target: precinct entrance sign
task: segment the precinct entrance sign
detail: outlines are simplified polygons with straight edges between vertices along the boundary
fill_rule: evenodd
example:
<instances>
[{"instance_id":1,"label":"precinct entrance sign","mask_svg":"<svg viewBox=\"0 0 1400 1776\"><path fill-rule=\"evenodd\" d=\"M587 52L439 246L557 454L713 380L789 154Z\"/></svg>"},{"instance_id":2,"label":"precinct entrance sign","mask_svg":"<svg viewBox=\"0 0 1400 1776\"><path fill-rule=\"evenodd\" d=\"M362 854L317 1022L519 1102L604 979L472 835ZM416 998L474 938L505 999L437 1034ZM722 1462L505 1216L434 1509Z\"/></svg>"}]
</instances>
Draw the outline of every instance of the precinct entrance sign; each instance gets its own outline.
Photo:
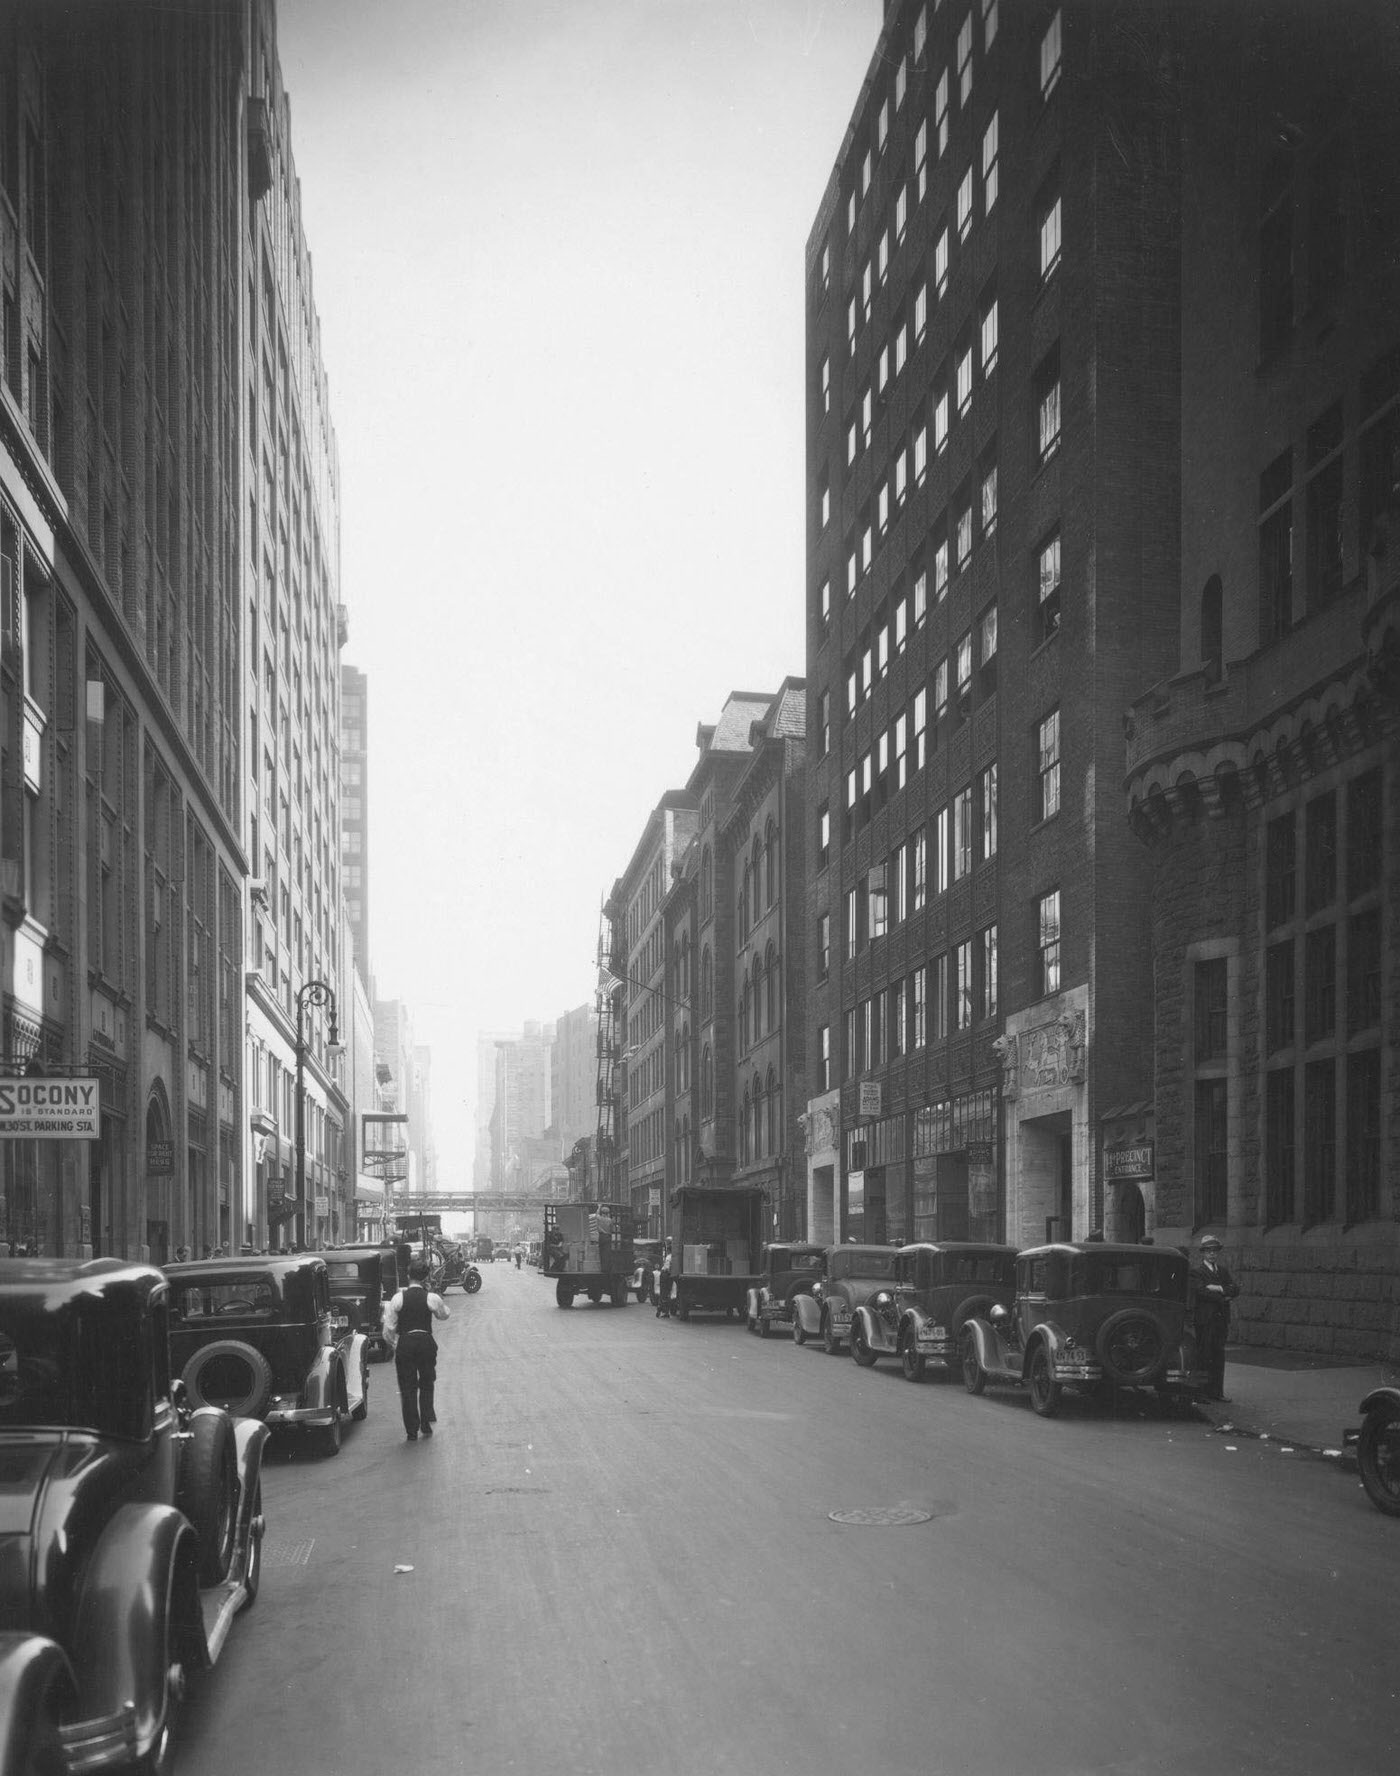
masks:
<instances>
[{"instance_id":1,"label":"precinct entrance sign","mask_svg":"<svg viewBox=\"0 0 1400 1776\"><path fill-rule=\"evenodd\" d=\"M100 1139L100 1080L92 1078L0 1078L0 1138L41 1139Z\"/></svg>"}]
</instances>

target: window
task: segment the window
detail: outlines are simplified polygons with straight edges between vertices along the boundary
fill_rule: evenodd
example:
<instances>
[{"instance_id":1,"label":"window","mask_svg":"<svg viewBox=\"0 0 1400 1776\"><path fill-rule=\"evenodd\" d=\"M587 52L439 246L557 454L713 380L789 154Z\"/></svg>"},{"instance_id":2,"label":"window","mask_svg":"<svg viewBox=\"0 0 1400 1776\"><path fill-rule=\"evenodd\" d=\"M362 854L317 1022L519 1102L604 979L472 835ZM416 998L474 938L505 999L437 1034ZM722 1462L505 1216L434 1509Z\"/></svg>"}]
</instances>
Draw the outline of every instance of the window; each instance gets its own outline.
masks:
<instances>
[{"instance_id":1,"label":"window","mask_svg":"<svg viewBox=\"0 0 1400 1776\"><path fill-rule=\"evenodd\" d=\"M936 895L946 894L949 884L951 814L947 806L938 811L933 824L933 865L934 871L933 890Z\"/></svg>"},{"instance_id":2,"label":"window","mask_svg":"<svg viewBox=\"0 0 1400 1776\"><path fill-rule=\"evenodd\" d=\"M973 343L971 337L966 337L958 346L956 354L956 388L957 410L960 418L965 417L970 405L973 381Z\"/></svg>"},{"instance_id":3,"label":"window","mask_svg":"<svg viewBox=\"0 0 1400 1776\"><path fill-rule=\"evenodd\" d=\"M1291 940L1269 946L1266 952L1265 979L1265 1027L1266 1051L1271 1054L1292 1046L1294 1038L1295 1002L1294 946Z\"/></svg>"},{"instance_id":4,"label":"window","mask_svg":"<svg viewBox=\"0 0 1400 1776\"><path fill-rule=\"evenodd\" d=\"M819 869L828 867L830 859L831 829L829 804L823 803L818 810L818 865Z\"/></svg>"},{"instance_id":5,"label":"window","mask_svg":"<svg viewBox=\"0 0 1400 1776\"><path fill-rule=\"evenodd\" d=\"M1265 1095L1264 1164L1267 1225L1276 1226L1292 1220L1295 1212L1294 1072L1290 1069L1268 1072Z\"/></svg>"},{"instance_id":6,"label":"window","mask_svg":"<svg viewBox=\"0 0 1400 1776\"><path fill-rule=\"evenodd\" d=\"M949 581L949 546L946 530L942 530L937 538L934 554L934 585L935 603L941 603L947 594Z\"/></svg>"},{"instance_id":7,"label":"window","mask_svg":"<svg viewBox=\"0 0 1400 1776\"><path fill-rule=\"evenodd\" d=\"M877 117L876 146L877 152L883 152L887 140L890 120L890 103L888 97L882 101Z\"/></svg>"},{"instance_id":8,"label":"window","mask_svg":"<svg viewBox=\"0 0 1400 1776\"><path fill-rule=\"evenodd\" d=\"M914 425L912 448L912 470L916 485L922 485L926 473L928 448L927 425L921 408Z\"/></svg>"},{"instance_id":9,"label":"window","mask_svg":"<svg viewBox=\"0 0 1400 1776\"><path fill-rule=\"evenodd\" d=\"M847 1009L845 1016L845 1040L844 1073L847 1080L854 1078L861 1070L858 1015L855 1007Z\"/></svg>"},{"instance_id":10,"label":"window","mask_svg":"<svg viewBox=\"0 0 1400 1776\"><path fill-rule=\"evenodd\" d=\"M1037 593L1036 616L1037 640L1042 643L1058 632L1061 618L1061 541L1059 533L1055 532L1042 543L1037 553Z\"/></svg>"},{"instance_id":11,"label":"window","mask_svg":"<svg viewBox=\"0 0 1400 1776\"><path fill-rule=\"evenodd\" d=\"M883 1059L880 1049L883 997L881 993L863 1001L861 1007L861 1039L864 1069L872 1070L880 1066Z\"/></svg>"},{"instance_id":12,"label":"window","mask_svg":"<svg viewBox=\"0 0 1400 1776\"><path fill-rule=\"evenodd\" d=\"M1044 464L1054 455L1059 446L1061 430L1061 394L1058 344L1046 357L1036 371L1034 381L1037 427L1037 450L1039 463Z\"/></svg>"},{"instance_id":13,"label":"window","mask_svg":"<svg viewBox=\"0 0 1400 1776\"><path fill-rule=\"evenodd\" d=\"M972 633L969 629L957 642L954 653L955 706L965 715L970 696L972 673Z\"/></svg>"},{"instance_id":14,"label":"window","mask_svg":"<svg viewBox=\"0 0 1400 1776\"><path fill-rule=\"evenodd\" d=\"M1059 711L1055 708L1038 725L1038 821L1044 821L1058 813L1060 804L1060 734Z\"/></svg>"},{"instance_id":15,"label":"window","mask_svg":"<svg viewBox=\"0 0 1400 1776\"><path fill-rule=\"evenodd\" d=\"M900 1058L907 1050L908 986L904 979L895 984L890 993L891 1011L889 1056L892 1060Z\"/></svg>"},{"instance_id":16,"label":"window","mask_svg":"<svg viewBox=\"0 0 1400 1776\"><path fill-rule=\"evenodd\" d=\"M1292 627L1292 559L1293 549L1291 493L1292 471L1292 451L1288 450L1279 455L1261 477L1260 490L1261 512L1272 507L1261 519L1259 534L1259 629L1261 646L1282 638Z\"/></svg>"},{"instance_id":17,"label":"window","mask_svg":"<svg viewBox=\"0 0 1400 1776\"><path fill-rule=\"evenodd\" d=\"M958 1030L970 1028L973 1020L973 945L971 940L966 940L957 946L955 953L955 1025Z\"/></svg>"},{"instance_id":18,"label":"window","mask_svg":"<svg viewBox=\"0 0 1400 1776\"><path fill-rule=\"evenodd\" d=\"M955 796L953 804L953 880L960 880L970 873L972 865L973 845L973 800L972 789L969 785Z\"/></svg>"},{"instance_id":19,"label":"window","mask_svg":"<svg viewBox=\"0 0 1400 1776\"><path fill-rule=\"evenodd\" d=\"M959 29L957 44L957 60L960 94L960 107L966 107L972 90L973 71L972 62L972 16L970 12Z\"/></svg>"},{"instance_id":20,"label":"window","mask_svg":"<svg viewBox=\"0 0 1400 1776\"><path fill-rule=\"evenodd\" d=\"M907 781L908 759L908 714L905 710L897 716L894 726L894 750L892 792L896 792L904 787Z\"/></svg>"},{"instance_id":21,"label":"window","mask_svg":"<svg viewBox=\"0 0 1400 1776\"><path fill-rule=\"evenodd\" d=\"M820 520L821 525L824 529L829 523L831 510L831 493L829 481L824 476L820 484L819 498Z\"/></svg>"},{"instance_id":22,"label":"window","mask_svg":"<svg viewBox=\"0 0 1400 1776\"><path fill-rule=\"evenodd\" d=\"M981 360L984 377L990 374L995 367L998 353L999 335L999 314L997 297L993 294L983 298L980 321Z\"/></svg>"},{"instance_id":23,"label":"window","mask_svg":"<svg viewBox=\"0 0 1400 1776\"><path fill-rule=\"evenodd\" d=\"M1343 559L1342 509L1343 505L1343 458L1339 453L1312 477L1307 486L1307 540L1308 570L1307 599L1309 611L1320 608L1337 597L1342 589Z\"/></svg>"},{"instance_id":24,"label":"window","mask_svg":"<svg viewBox=\"0 0 1400 1776\"><path fill-rule=\"evenodd\" d=\"M907 229L908 213L908 187L901 183L896 194L894 230L896 242L902 242Z\"/></svg>"},{"instance_id":25,"label":"window","mask_svg":"<svg viewBox=\"0 0 1400 1776\"><path fill-rule=\"evenodd\" d=\"M902 55L897 64L896 69L894 95L894 106L896 113L901 108L906 95L909 66L909 57Z\"/></svg>"},{"instance_id":26,"label":"window","mask_svg":"<svg viewBox=\"0 0 1400 1776\"><path fill-rule=\"evenodd\" d=\"M980 695L985 699L996 690L997 675L998 622L997 606L994 602L983 611L978 621L978 686Z\"/></svg>"},{"instance_id":27,"label":"window","mask_svg":"<svg viewBox=\"0 0 1400 1776\"><path fill-rule=\"evenodd\" d=\"M998 467L994 454L990 460L984 460L980 471L979 500L981 531L984 538L992 536L996 529L998 513Z\"/></svg>"},{"instance_id":28,"label":"window","mask_svg":"<svg viewBox=\"0 0 1400 1776\"><path fill-rule=\"evenodd\" d=\"M927 721L928 699L927 687L921 687L915 694L912 704L913 771L920 772L927 762Z\"/></svg>"},{"instance_id":29,"label":"window","mask_svg":"<svg viewBox=\"0 0 1400 1776\"><path fill-rule=\"evenodd\" d=\"M984 52L990 50L997 34L998 22L998 0L982 0Z\"/></svg>"},{"instance_id":30,"label":"window","mask_svg":"<svg viewBox=\"0 0 1400 1776\"><path fill-rule=\"evenodd\" d=\"M1060 9L1057 8L1041 40L1039 61L1040 71L1040 88L1042 99L1048 99L1060 79L1062 60L1062 21Z\"/></svg>"},{"instance_id":31,"label":"window","mask_svg":"<svg viewBox=\"0 0 1400 1776\"><path fill-rule=\"evenodd\" d=\"M1336 927L1330 924L1307 932L1304 942L1304 1022L1306 1043L1311 1045L1334 1035L1336 1028Z\"/></svg>"},{"instance_id":32,"label":"window","mask_svg":"<svg viewBox=\"0 0 1400 1776\"><path fill-rule=\"evenodd\" d=\"M830 582L829 578L822 582L819 597L819 606L821 619L823 626L829 625L831 618L831 595Z\"/></svg>"},{"instance_id":33,"label":"window","mask_svg":"<svg viewBox=\"0 0 1400 1776\"><path fill-rule=\"evenodd\" d=\"M965 484L955 497L957 502L955 513L955 535L956 565L960 571L966 566L971 556L973 535L971 493L970 487Z\"/></svg>"},{"instance_id":34,"label":"window","mask_svg":"<svg viewBox=\"0 0 1400 1776\"><path fill-rule=\"evenodd\" d=\"M1380 1054L1375 1048L1347 1057L1347 1092L1346 1219L1352 1223L1376 1218L1379 1212L1381 1135Z\"/></svg>"},{"instance_id":35,"label":"window","mask_svg":"<svg viewBox=\"0 0 1400 1776\"><path fill-rule=\"evenodd\" d=\"M1304 1069L1303 1116L1304 1142L1303 1191L1303 1220L1307 1226L1330 1219L1334 1213L1336 1144L1336 1069L1334 1061L1328 1059L1309 1063Z\"/></svg>"},{"instance_id":36,"label":"window","mask_svg":"<svg viewBox=\"0 0 1400 1776\"><path fill-rule=\"evenodd\" d=\"M934 455L941 455L946 447L949 433L949 393L946 376L941 377L935 390L934 401Z\"/></svg>"},{"instance_id":37,"label":"window","mask_svg":"<svg viewBox=\"0 0 1400 1776\"><path fill-rule=\"evenodd\" d=\"M1197 1226L1209 1222L1225 1222L1228 1210L1228 1080L1221 1078L1196 1079L1194 1097L1195 1218Z\"/></svg>"},{"instance_id":38,"label":"window","mask_svg":"<svg viewBox=\"0 0 1400 1776\"><path fill-rule=\"evenodd\" d=\"M1222 1060L1226 1057L1228 1026L1228 963L1225 956L1196 962L1194 966L1194 1009L1193 1032L1194 1055L1196 1062Z\"/></svg>"},{"instance_id":39,"label":"window","mask_svg":"<svg viewBox=\"0 0 1400 1776\"><path fill-rule=\"evenodd\" d=\"M999 189L999 114L994 111L984 131L982 146L982 173L984 192L984 213L990 215L995 206Z\"/></svg>"},{"instance_id":40,"label":"window","mask_svg":"<svg viewBox=\"0 0 1400 1776\"><path fill-rule=\"evenodd\" d=\"M831 1033L829 1024L822 1024L818 1030L818 1092L824 1092L831 1089L833 1083L831 1065Z\"/></svg>"},{"instance_id":41,"label":"window","mask_svg":"<svg viewBox=\"0 0 1400 1776\"><path fill-rule=\"evenodd\" d=\"M913 622L916 630L924 625L927 615L927 570L921 558L915 561L912 596Z\"/></svg>"},{"instance_id":42,"label":"window","mask_svg":"<svg viewBox=\"0 0 1400 1776\"><path fill-rule=\"evenodd\" d=\"M927 35L927 4L920 6L915 18L912 39L912 53L915 66L922 67Z\"/></svg>"},{"instance_id":43,"label":"window","mask_svg":"<svg viewBox=\"0 0 1400 1776\"><path fill-rule=\"evenodd\" d=\"M913 307L913 328L915 340L921 341L926 330L928 314L927 284L921 279L915 287Z\"/></svg>"},{"instance_id":44,"label":"window","mask_svg":"<svg viewBox=\"0 0 1400 1776\"><path fill-rule=\"evenodd\" d=\"M1348 899L1353 899L1380 886L1382 866L1381 785L1380 771L1373 770L1351 781L1347 788L1347 840L1346 863Z\"/></svg>"},{"instance_id":45,"label":"window","mask_svg":"<svg viewBox=\"0 0 1400 1776\"><path fill-rule=\"evenodd\" d=\"M1329 793L1315 798L1306 805L1304 828L1305 856L1304 885L1305 911L1312 914L1332 904L1337 892L1337 802L1334 794Z\"/></svg>"},{"instance_id":46,"label":"window","mask_svg":"<svg viewBox=\"0 0 1400 1776\"><path fill-rule=\"evenodd\" d=\"M914 151L914 175L917 200L921 202L926 195L928 174L927 158L928 136L928 120L921 120L915 136Z\"/></svg>"},{"instance_id":47,"label":"window","mask_svg":"<svg viewBox=\"0 0 1400 1776\"><path fill-rule=\"evenodd\" d=\"M933 712L934 732L933 742L936 746L936 729L945 717L947 713L949 698L949 662L946 657L935 665L933 676Z\"/></svg>"},{"instance_id":48,"label":"window","mask_svg":"<svg viewBox=\"0 0 1400 1776\"><path fill-rule=\"evenodd\" d=\"M958 185L956 203L956 224L959 241L964 241L969 233L972 219L973 197L973 171L969 165Z\"/></svg>"},{"instance_id":49,"label":"window","mask_svg":"<svg viewBox=\"0 0 1400 1776\"><path fill-rule=\"evenodd\" d=\"M994 924L981 930L978 935L978 989L979 995L978 1016L982 1021L995 1017L998 1012L998 927Z\"/></svg>"},{"instance_id":50,"label":"window","mask_svg":"<svg viewBox=\"0 0 1400 1776\"><path fill-rule=\"evenodd\" d=\"M828 756L830 749L831 710L830 705L830 691L824 689L819 693L818 710L819 756Z\"/></svg>"},{"instance_id":51,"label":"window","mask_svg":"<svg viewBox=\"0 0 1400 1776\"><path fill-rule=\"evenodd\" d=\"M923 1050L927 1041L927 970L921 967L915 970L909 977L909 1044L911 1051Z\"/></svg>"},{"instance_id":52,"label":"window","mask_svg":"<svg viewBox=\"0 0 1400 1776\"><path fill-rule=\"evenodd\" d=\"M831 389L831 370L829 354L821 359L819 381L821 406L823 414L830 411Z\"/></svg>"},{"instance_id":53,"label":"window","mask_svg":"<svg viewBox=\"0 0 1400 1776\"><path fill-rule=\"evenodd\" d=\"M818 978L823 980L828 977L830 969L830 912L823 912L818 915L817 926L817 968Z\"/></svg>"},{"instance_id":54,"label":"window","mask_svg":"<svg viewBox=\"0 0 1400 1776\"><path fill-rule=\"evenodd\" d=\"M1061 195L1057 181L1044 192L1037 206L1037 221L1039 252L1039 276L1043 282L1051 276L1060 262L1062 244Z\"/></svg>"},{"instance_id":55,"label":"window","mask_svg":"<svg viewBox=\"0 0 1400 1776\"><path fill-rule=\"evenodd\" d=\"M1061 971L1061 923L1060 894L1057 888L1039 898L1037 914L1037 945L1039 969L1039 992L1042 997L1060 991Z\"/></svg>"},{"instance_id":56,"label":"window","mask_svg":"<svg viewBox=\"0 0 1400 1776\"><path fill-rule=\"evenodd\" d=\"M947 151L949 135L948 105L949 101L949 77L946 68L940 75L935 89L934 117L936 136L936 149L935 158L939 159Z\"/></svg>"},{"instance_id":57,"label":"window","mask_svg":"<svg viewBox=\"0 0 1400 1776\"><path fill-rule=\"evenodd\" d=\"M1269 822L1266 833L1265 894L1266 927L1271 930L1292 920L1296 910L1296 837L1294 816L1290 813Z\"/></svg>"},{"instance_id":58,"label":"window","mask_svg":"<svg viewBox=\"0 0 1400 1776\"><path fill-rule=\"evenodd\" d=\"M848 349L854 350L858 327L858 305L856 297L852 296L848 304L847 323Z\"/></svg>"},{"instance_id":59,"label":"window","mask_svg":"<svg viewBox=\"0 0 1400 1776\"><path fill-rule=\"evenodd\" d=\"M846 954L848 960L853 959L857 953L858 943L858 915L859 905L857 889L853 887L847 890L845 900L846 922Z\"/></svg>"},{"instance_id":60,"label":"window","mask_svg":"<svg viewBox=\"0 0 1400 1776\"><path fill-rule=\"evenodd\" d=\"M979 778L978 807L979 811L978 834L978 851L979 861L988 861L997 854L998 842L998 813L997 809L998 783L997 764L993 762L983 770Z\"/></svg>"},{"instance_id":61,"label":"window","mask_svg":"<svg viewBox=\"0 0 1400 1776\"><path fill-rule=\"evenodd\" d=\"M911 841L911 893L912 909L916 912L922 910L926 904L927 882L927 833L925 828L920 828Z\"/></svg>"},{"instance_id":62,"label":"window","mask_svg":"<svg viewBox=\"0 0 1400 1776\"><path fill-rule=\"evenodd\" d=\"M907 843L897 847L891 856L889 867L890 897L890 926L902 924L908 917L908 874L909 866L908 847Z\"/></svg>"},{"instance_id":63,"label":"window","mask_svg":"<svg viewBox=\"0 0 1400 1776\"><path fill-rule=\"evenodd\" d=\"M934 277L936 292L939 299L944 296L948 282L950 245L948 228L945 224L936 238L934 253Z\"/></svg>"}]
</instances>

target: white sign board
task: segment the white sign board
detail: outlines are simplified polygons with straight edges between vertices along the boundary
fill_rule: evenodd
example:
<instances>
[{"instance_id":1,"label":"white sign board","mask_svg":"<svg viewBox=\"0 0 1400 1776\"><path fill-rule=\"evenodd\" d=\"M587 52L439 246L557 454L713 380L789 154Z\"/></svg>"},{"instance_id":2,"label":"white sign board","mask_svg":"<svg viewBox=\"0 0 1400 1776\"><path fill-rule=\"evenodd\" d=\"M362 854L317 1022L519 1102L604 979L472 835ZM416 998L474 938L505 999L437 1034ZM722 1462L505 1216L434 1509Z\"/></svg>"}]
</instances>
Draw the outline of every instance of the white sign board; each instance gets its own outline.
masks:
<instances>
[{"instance_id":1,"label":"white sign board","mask_svg":"<svg viewBox=\"0 0 1400 1776\"><path fill-rule=\"evenodd\" d=\"M327 1217L330 1212L330 1200L328 1195L315 1195L314 1200L314 1214L318 1217Z\"/></svg>"},{"instance_id":2,"label":"white sign board","mask_svg":"<svg viewBox=\"0 0 1400 1776\"><path fill-rule=\"evenodd\" d=\"M878 1119L882 1113L882 1081L862 1081L859 1086L859 1095L858 1116L863 1119Z\"/></svg>"},{"instance_id":3,"label":"white sign board","mask_svg":"<svg viewBox=\"0 0 1400 1776\"><path fill-rule=\"evenodd\" d=\"M100 1139L100 1081L96 1078L25 1078L0 1078L0 1138L43 1139Z\"/></svg>"}]
</instances>

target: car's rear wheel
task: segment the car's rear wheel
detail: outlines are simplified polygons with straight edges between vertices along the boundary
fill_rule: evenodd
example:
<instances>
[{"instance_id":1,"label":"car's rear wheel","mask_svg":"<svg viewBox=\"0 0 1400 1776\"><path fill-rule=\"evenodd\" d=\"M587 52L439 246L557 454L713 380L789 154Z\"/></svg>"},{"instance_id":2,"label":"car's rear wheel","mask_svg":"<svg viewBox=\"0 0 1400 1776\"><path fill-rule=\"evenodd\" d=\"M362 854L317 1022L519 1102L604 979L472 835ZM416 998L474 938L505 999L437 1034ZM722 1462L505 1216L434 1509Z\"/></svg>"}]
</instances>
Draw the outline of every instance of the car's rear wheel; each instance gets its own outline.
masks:
<instances>
[{"instance_id":1,"label":"car's rear wheel","mask_svg":"<svg viewBox=\"0 0 1400 1776\"><path fill-rule=\"evenodd\" d=\"M342 1447L343 1429L339 1410L337 1409L330 1423L321 1428L318 1439L321 1453L325 1458L330 1458L338 1455Z\"/></svg>"},{"instance_id":2,"label":"car's rear wheel","mask_svg":"<svg viewBox=\"0 0 1400 1776\"><path fill-rule=\"evenodd\" d=\"M980 1362L976 1341L971 1331L965 1329L960 1340L960 1350L963 1378L966 1391L973 1396L981 1395L986 1388L987 1375Z\"/></svg>"},{"instance_id":3,"label":"car's rear wheel","mask_svg":"<svg viewBox=\"0 0 1400 1776\"><path fill-rule=\"evenodd\" d=\"M1060 1385L1055 1379L1049 1353L1044 1344L1039 1344L1032 1355L1029 1377L1029 1388L1032 1407L1036 1414L1043 1417L1053 1416L1059 1409L1061 1393Z\"/></svg>"},{"instance_id":4,"label":"car's rear wheel","mask_svg":"<svg viewBox=\"0 0 1400 1776\"><path fill-rule=\"evenodd\" d=\"M258 1417L265 1411L272 1392L272 1371L267 1359L256 1347L242 1340L219 1339L197 1349L185 1366L182 1376L191 1404L220 1407L235 1416Z\"/></svg>"},{"instance_id":5,"label":"car's rear wheel","mask_svg":"<svg viewBox=\"0 0 1400 1776\"><path fill-rule=\"evenodd\" d=\"M185 1443L176 1501L195 1531L199 1553L199 1583L205 1587L221 1584L228 1575L235 1540L238 1490L235 1441L230 1419L222 1413L197 1411L190 1422L189 1440Z\"/></svg>"},{"instance_id":6,"label":"car's rear wheel","mask_svg":"<svg viewBox=\"0 0 1400 1776\"><path fill-rule=\"evenodd\" d=\"M351 1415L356 1422L363 1422L367 1417L369 1401L369 1377L367 1365L362 1365L361 1378L361 1395L359 1403L353 1408Z\"/></svg>"},{"instance_id":7,"label":"car's rear wheel","mask_svg":"<svg viewBox=\"0 0 1400 1776\"><path fill-rule=\"evenodd\" d=\"M829 1315L824 1315L822 1319L822 1341L824 1350L827 1354L834 1355L839 1354L840 1348L840 1341L835 1334L833 1324Z\"/></svg>"},{"instance_id":8,"label":"car's rear wheel","mask_svg":"<svg viewBox=\"0 0 1400 1776\"><path fill-rule=\"evenodd\" d=\"M876 1364L877 1354L871 1347L858 1319L853 1321L850 1334L850 1352L855 1363L861 1367L868 1368Z\"/></svg>"},{"instance_id":9,"label":"car's rear wheel","mask_svg":"<svg viewBox=\"0 0 1400 1776\"><path fill-rule=\"evenodd\" d=\"M1357 1448L1358 1467L1365 1491L1374 1505L1386 1515L1400 1515L1400 1413L1372 1410L1366 1417L1359 1436Z\"/></svg>"},{"instance_id":10,"label":"car's rear wheel","mask_svg":"<svg viewBox=\"0 0 1400 1776\"><path fill-rule=\"evenodd\" d=\"M1165 1354L1165 1340L1162 1329L1151 1316L1139 1310L1127 1308L1110 1315L1099 1329L1096 1340L1098 1353L1108 1378L1122 1386L1140 1386L1149 1381L1160 1368Z\"/></svg>"},{"instance_id":11,"label":"car's rear wheel","mask_svg":"<svg viewBox=\"0 0 1400 1776\"><path fill-rule=\"evenodd\" d=\"M905 1377L909 1382L920 1383L924 1379L926 1364L924 1356L918 1351L913 1334L907 1334L900 1347L901 1367Z\"/></svg>"}]
</instances>

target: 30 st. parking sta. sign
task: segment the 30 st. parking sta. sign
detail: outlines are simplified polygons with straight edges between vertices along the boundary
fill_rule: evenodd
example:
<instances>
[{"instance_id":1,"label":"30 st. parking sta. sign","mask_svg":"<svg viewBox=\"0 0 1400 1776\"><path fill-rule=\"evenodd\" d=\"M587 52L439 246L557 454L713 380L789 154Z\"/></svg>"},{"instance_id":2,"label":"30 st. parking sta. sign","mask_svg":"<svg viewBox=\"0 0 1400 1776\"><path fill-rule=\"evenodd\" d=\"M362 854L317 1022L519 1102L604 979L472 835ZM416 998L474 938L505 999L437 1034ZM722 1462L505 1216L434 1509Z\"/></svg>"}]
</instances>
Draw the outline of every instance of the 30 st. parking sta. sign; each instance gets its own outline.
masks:
<instances>
[{"instance_id":1,"label":"30 st. parking sta. sign","mask_svg":"<svg viewBox=\"0 0 1400 1776\"><path fill-rule=\"evenodd\" d=\"M0 1078L0 1138L39 1139L98 1139L100 1135L100 1081L94 1078Z\"/></svg>"}]
</instances>

